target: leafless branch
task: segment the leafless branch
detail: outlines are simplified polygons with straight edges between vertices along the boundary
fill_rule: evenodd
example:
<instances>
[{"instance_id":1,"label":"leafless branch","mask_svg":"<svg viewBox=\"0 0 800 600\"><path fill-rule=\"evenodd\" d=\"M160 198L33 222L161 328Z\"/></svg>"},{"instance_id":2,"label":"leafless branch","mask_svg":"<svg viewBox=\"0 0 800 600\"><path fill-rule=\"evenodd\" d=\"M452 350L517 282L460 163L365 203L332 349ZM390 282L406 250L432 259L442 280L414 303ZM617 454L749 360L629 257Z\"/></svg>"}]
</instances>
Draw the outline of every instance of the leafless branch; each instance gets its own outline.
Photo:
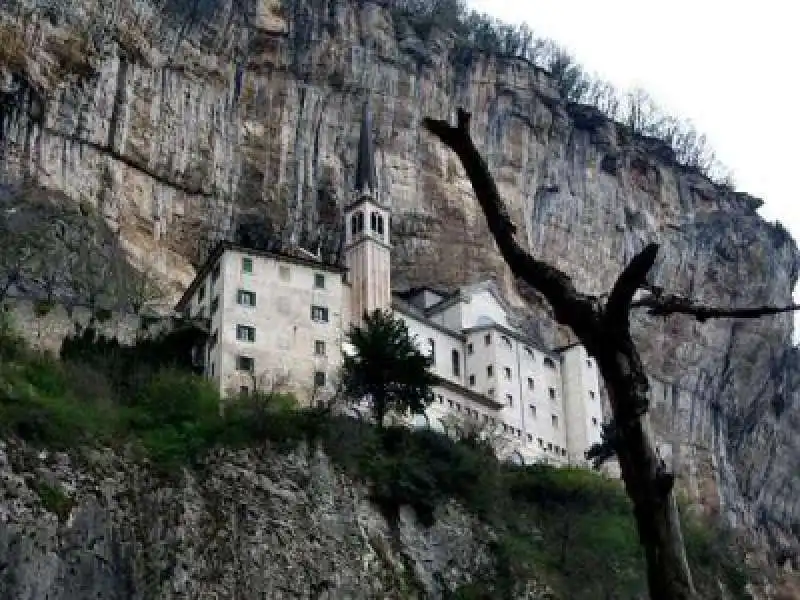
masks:
<instances>
[{"instance_id":1,"label":"leafless branch","mask_svg":"<svg viewBox=\"0 0 800 600\"><path fill-rule=\"evenodd\" d=\"M672 295L651 294L632 303L632 308L647 308L650 315L666 317L673 314L682 314L691 316L701 323L709 319L728 318L741 318L750 319L800 310L800 304L792 304L784 306L767 306L740 308L714 307L697 303L688 298Z\"/></svg>"}]
</instances>

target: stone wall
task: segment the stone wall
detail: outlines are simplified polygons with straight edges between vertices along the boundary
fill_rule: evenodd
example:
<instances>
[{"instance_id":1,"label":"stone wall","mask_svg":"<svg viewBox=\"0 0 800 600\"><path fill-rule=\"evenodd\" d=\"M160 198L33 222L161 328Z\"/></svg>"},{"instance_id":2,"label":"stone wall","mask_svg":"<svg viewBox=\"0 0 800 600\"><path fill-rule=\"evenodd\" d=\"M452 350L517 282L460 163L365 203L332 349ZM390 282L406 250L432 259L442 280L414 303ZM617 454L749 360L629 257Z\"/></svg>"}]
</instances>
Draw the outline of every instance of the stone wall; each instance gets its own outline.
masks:
<instances>
[{"instance_id":1,"label":"stone wall","mask_svg":"<svg viewBox=\"0 0 800 600\"><path fill-rule=\"evenodd\" d=\"M8 317L14 330L33 348L58 354L63 340L70 334L74 334L76 330L85 328L89 324L91 313L87 306L77 306L70 309L64 305L56 304L49 309L46 314L39 316L37 312L37 302L26 298L8 298L3 303L2 308ZM116 337L122 344L132 344L138 335L152 335L161 329L162 324L158 322L147 325L146 329L142 329L140 317L132 313L112 312L109 318L101 322L96 322L95 328L99 333L108 337Z\"/></svg>"}]
</instances>

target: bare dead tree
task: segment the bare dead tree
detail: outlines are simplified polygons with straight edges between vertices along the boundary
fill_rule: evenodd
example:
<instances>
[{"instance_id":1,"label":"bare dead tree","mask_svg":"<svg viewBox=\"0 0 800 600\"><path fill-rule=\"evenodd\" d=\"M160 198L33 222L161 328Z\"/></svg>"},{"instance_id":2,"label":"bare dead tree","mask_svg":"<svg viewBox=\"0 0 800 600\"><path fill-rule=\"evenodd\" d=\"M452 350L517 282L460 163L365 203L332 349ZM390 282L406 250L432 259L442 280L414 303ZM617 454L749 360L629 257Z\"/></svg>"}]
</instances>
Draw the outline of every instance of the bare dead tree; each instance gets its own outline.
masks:
<instances>
[{"instance_id":1,"label":"bare dead tree","mask_svg":"<svg viewBox=\"0 0 800 600\"><path fill-rule=\"evenodd\" d=\"M683 542L677 506L673 492L674 474L669 471L657 452L646 415L649 405L649 386L642 361L630 333L630 311L643 306L655 315L686 314L701 320L726 317L750 318L795 310L798 306L733 309L702 306L684 298L669 296L647 284L646 278L656 259L659 247L656 243L647 245L623 270L603 303L600 298L579 292L568 275L531 255L516 239L516 230L485 161L475 146L469 132L471 114L459 108L456 127L446 121L426 118L423 125L457 155L466 172L500 252L515 277L541 294L552 307L556 321L570 328L596 362L607 387L613 416L613 434L606 438L618 458L626 491L632 502L635 520L646 558L648 586L652 600L687 600L696 596ZM633 300L641 289L650 293L645 298Z\"/></svg>"}]
</instances>

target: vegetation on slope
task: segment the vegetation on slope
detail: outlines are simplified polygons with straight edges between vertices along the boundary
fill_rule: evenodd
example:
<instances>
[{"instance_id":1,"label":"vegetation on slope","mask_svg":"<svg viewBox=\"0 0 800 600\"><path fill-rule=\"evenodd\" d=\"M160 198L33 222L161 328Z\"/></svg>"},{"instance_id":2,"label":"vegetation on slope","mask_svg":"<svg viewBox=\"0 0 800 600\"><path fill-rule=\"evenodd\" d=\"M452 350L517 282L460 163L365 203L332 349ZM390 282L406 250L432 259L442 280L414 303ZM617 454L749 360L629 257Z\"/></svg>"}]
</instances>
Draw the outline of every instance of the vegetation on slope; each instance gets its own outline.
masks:
<instances>
[{"instance_id":1,"label":"vegetation on slope","mask_svg":"<svg viewBox=\"0 0 800 600\"><path fill-rule=\"evenodd\" d=\"M646 588L643 562L627 498L618 483L584 470L538 466L522 468L498 463L488 447L473 437L455 441L432 431L390 427L382 429L320 410L297 410L290 395L260 394L233 401L222 416L218 410L220 398L206 381L177 364L162 368L133 359L135 352L110 351L108 341L96 345L100 351L93 355L90 344L66 353L64 360L30 351L0 322L0 436L17 436L42 447L75 451L82 445L101 445L141 451L162 474L175 476L180 468L191 467L212 446L240 446L268 443L278 450L294 448L302 441L321 446L341 470L370 486L373 498L391 520L401 505L411 505L423 524L432 522L437 507L453 498L498 532L494 545L495 567L492 573L476 574L477 582L454 592L454 599L509 598L520 582L533 576L549 585L559 598L583 599L640 597ZM711 523L692 521L686 524L688 553L703 598L721 598L720 584L734 597L743 597L747 574L727 532ZM71 507L71 499L44 483L39 491L44 504L64 521Z\"/></svg>"},{"instance_id":2,"label":"vegetation on slope","mask_svg":"<svg viewBox=\"0 0 800 600\"><path fill-rule=\"evenodd\" d=\"M379 4L389 9L397 38L407 42L406 47L422 61L426 62L425 51L408 39L416 38L427 48L433 47L432 40L447 39L450 47L450 61L456 72L466 72L482 55L502 59L514 59L528 63L532 69L543 69L549 73L559 93L567 102L592 106L611 119L621 124L634 134L658 139L671 148L678 163L707 175L714 181L732 187L733 179L730 171L719 162L705 135L699 133L691 121L668 114L642 89L622 91L610 83L589 72L562 47L550 39L539 35L526 25L513 25L468 9L466 0L380 0ZM283 0L284 9L294 23L293 36L298 47L305 47L310 43L309 12L313 10L324 20L336 14L336 2L323 3L294 0Z\"/></svg>"}]
</instances>

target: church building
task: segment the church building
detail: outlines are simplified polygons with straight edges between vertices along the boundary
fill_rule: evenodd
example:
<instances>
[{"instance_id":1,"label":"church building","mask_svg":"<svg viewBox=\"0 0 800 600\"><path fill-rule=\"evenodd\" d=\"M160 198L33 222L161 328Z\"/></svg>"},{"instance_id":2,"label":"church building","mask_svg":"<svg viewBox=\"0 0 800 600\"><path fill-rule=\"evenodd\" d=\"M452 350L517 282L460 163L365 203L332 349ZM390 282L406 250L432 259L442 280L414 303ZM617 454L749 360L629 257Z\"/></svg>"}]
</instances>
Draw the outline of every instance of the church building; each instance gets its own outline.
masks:
<instances>
[{"instance_id":1,"label":"church building","mask_svg":"<svg viewBox=\"0 0 800 600\"><path fill-rule=\"evenodd\" d=\"M356 183L352 201L345 207L345 267L326 263L307 251L266 252L223 241L217 245L175 308L181 314L210 320L210 333L202 359L207 376L217 382L222 395L247 393L254 389L292 390L303 403L333 393L346 348L345 335L351 324L360 322L365 310L390 309L404 321L421 350L433 358L432 370L439 380L432 405L411 424L443 430L453 427L471 427L492 437L500 456L521 463L547 462L558 465L585 465L584 451L600 439L601 409L598 373L593 361L580 344L560 349L543 348L511 323L512 311L493 282L476 283L446 294L433 285L405 290L391 290L390 207L377 191L370 114L365 106L359 142Z\"/></svg>"}]
</instances>

